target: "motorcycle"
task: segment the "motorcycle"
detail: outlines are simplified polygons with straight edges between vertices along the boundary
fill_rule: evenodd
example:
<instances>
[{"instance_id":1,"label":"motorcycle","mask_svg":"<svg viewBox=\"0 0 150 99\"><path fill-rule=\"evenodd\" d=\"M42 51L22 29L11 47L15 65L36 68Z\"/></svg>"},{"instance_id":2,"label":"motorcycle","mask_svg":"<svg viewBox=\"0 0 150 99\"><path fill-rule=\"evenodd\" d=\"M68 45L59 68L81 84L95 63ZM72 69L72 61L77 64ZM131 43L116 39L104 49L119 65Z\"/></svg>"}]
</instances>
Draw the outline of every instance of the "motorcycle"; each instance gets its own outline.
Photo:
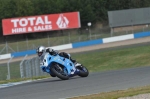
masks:
<instances>
[{"instance_id":1,"label":"motorcycle","mask_svg":"<svg viewBox=\"0 0 150 99\"><path fill-rule=\"evenodd\" d=\"M84 66L82 64L78 63L75 66L74 64L71 60L64 57L59 56L58 54L54 56L55 55L50 55L48 52L45 56L41 67L43 71L48 73L53 77L57 77L63 80L67 80L71 77L77 76L77 75L81 77L86 77L90 74L89 73L88 69Z\"/></svg>"}]
</instances>

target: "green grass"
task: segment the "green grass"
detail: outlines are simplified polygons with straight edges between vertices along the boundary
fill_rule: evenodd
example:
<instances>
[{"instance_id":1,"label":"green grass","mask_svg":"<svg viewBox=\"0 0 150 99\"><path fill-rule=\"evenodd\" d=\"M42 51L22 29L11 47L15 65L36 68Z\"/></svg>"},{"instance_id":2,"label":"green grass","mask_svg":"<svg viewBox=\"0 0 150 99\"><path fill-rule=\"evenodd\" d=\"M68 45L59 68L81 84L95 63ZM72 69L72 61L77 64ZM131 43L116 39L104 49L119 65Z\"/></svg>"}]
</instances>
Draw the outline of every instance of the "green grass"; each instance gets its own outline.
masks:
<instances>
[{"instance_id":1,"label":"green grass","mask_svg":"<svg viewBox=\"0 0 150 99\"><path fill-rule=\"evenodd\" d=\"M21 62L14 62L9 64L10 70L10 75L11 79L16 79L20 78L20 68L19 63ZM7 78L8 72L7 63L5 64L0 64L0 81L8 79Z\"/></svg>"},{"instance_id":2,"label":"green grass","mask_svg":"<svg viewBox=\"0 0 150 99\"><path fill-rule=\"evenodd\" d=\"M5 80L7 79L7 75L8 73L7 69L7 65L5 64L0 64L0 81Z\"/></svg>"},{"instance_id":3,"label":"green grass","mask_svg":"<svg viewBox=\"0 0 150 99\"><path fill-rule=\"evenodd\" d=\"M130 97L140 94L150 93L150 86L142 86L144 87L132 88L131 88L127 90L120 90L116 91L108 92L99 93L91 95L83 96L71 98L68 99L117 99L121 97ZM142 98L140 99L144 99L146 98Z\"/></svg>"},{"instance_id":4,"label":"green grass","mask_svg":"<svg viewBox=\"0 0 150 99\"><path fill-rule=\"evenodd\" d=\"M74 58L78 61L82 63L88 68L90 72L99 71L113 70L120 69L130 68L135 67L146 66L150 66L150 60L149 62L150 56L150 46L145 46L141 47L131 48L126 49L110 51L94 51L89 53L87 52L78 54L74 54L73 57Z\"/></svg>"}]
</instances>

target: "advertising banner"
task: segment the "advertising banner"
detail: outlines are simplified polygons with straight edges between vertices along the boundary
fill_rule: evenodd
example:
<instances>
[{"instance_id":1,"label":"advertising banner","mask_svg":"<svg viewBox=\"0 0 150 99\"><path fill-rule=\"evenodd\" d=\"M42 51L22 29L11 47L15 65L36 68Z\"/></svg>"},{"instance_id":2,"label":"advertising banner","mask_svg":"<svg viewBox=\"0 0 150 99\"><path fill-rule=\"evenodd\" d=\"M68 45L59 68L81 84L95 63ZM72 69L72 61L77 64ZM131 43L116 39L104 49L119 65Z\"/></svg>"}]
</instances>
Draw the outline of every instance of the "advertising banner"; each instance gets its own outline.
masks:
<instances>
[{"instance_id":1,"label":"advertising banner","mask_svg":"<svg viewBox=\"0 0 150 99\"><path fill-rule=\"evenodd\" d=\"M32 16L16 18L7 19L3 19L2 21L3 35L11 35L27 33L38 32L44 31L61 30L65 29L80 28L80 16L79 12L72 12L68 13L52 14L46 15Z\"/></svg>"}]
</instances>

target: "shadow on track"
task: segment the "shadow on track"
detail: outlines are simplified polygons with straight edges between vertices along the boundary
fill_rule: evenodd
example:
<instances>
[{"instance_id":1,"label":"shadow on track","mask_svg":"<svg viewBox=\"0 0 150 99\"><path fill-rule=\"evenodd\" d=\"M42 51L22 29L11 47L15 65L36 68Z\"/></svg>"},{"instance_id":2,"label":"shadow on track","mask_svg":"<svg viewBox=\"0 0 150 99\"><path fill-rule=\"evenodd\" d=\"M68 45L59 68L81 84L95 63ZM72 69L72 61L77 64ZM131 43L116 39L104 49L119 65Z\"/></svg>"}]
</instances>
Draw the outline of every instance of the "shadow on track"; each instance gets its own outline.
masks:
<instances>
[{"instance_id":1,"label":"shadow on track","mask_svg":"<svg viewBox=\"0 0 150 99\"><path fill-rule=\"evenodd\" d=\"M44 83L54 83L59 82L70 81L75 79L79 79L83 77L73 77L68 80L62 80L56 77L57 78L50 78L42 80L32 82L31 84L35 84Z\"/></svg>"}]
</instances>

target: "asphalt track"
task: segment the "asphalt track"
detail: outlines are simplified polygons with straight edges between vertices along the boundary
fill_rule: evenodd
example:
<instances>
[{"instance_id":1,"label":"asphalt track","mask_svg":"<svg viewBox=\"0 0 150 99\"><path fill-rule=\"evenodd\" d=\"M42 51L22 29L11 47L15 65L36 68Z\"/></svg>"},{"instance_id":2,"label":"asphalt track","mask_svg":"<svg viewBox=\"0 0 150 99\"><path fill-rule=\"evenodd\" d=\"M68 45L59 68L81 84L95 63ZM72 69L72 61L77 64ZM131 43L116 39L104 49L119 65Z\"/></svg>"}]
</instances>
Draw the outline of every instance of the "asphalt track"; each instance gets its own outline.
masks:
<instances>
[{"instance_id":1,"label":"asphalt track","mask_svg":"<svg viewBox=\"0 0 150 99\"><path fill-rule=\"evenodd\" d=\"M150 67L148 66L149 67L144 67L128 69L114 71L100 72L90 74L88 77L84 78L79 77L75 77L71 79L67 80L61 80L57 78L51 78L43 80L32 82L28 83L0 89L0 99L65 99L65 98L77 96L91 94L102 92L107 92L117 90L124 90L133 87L137 87L141 86L150 85Z\"/></svg>"}]
</instances>

